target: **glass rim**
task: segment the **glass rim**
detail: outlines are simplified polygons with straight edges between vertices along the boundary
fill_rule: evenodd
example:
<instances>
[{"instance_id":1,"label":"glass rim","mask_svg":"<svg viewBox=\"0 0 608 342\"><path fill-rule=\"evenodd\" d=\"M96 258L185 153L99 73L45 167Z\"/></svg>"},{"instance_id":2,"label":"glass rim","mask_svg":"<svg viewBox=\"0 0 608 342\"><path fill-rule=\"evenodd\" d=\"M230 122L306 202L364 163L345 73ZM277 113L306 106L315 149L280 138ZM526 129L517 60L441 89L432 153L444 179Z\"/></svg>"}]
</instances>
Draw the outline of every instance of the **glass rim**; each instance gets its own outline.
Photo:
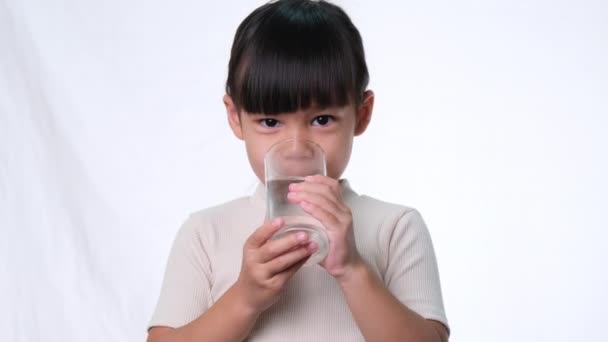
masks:
<instances>
[{"instance_id":1,"label":"glass rim","mask_svg":"<svg viewBox=\"0 0 608 342\"><path fill-rule=\"evenodd\" d=\"M299 138L287 138L274 143L268 148L264 155L263 162L264 160L264 176L265 180L268 180L269 171L274 168L269 165L273 163L269 159L278 146L292 142L302 142L311 147L317 152L318 152L322 163L321 168L321 174L326 175L327 171L327 167L326 154L323 148L319 144L312 140ZM282 172L278 172L279 174Z\"/></svg>"},{"instance_id":2,"label":"glass rim","mask_svg":"<svg viewBox=\"0 0 608 342\"><path fill-rule=\"evenodd\" d=\"M269 147L265 153L265 159L269 152L276 148L279 145L281 145L288 142L295 141L301 141L307 143L316 147L321 153L324 159L326 154L324 150L319 144L314 141L309 139L295 138L287 138L289 139L284 139L274 143Z\"/></svg>"}]
</instances>

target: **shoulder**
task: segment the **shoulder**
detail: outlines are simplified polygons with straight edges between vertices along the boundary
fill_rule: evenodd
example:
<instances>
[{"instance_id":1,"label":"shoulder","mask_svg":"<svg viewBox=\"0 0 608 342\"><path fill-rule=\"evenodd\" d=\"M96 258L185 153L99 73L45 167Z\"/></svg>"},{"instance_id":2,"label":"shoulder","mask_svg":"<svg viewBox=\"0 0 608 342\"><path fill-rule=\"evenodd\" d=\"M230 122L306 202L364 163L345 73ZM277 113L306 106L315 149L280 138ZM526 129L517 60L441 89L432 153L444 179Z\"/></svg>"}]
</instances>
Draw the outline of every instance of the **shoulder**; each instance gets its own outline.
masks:
<instances>
[{"instance_id":1,"label":"shoulder","mask_svg":"<svg viewBox=\"0 0 608 342\"><path fill-rule=\"evenodd\" d=\"M421 216L418 210L414 207L397 203L389 202L366 195L359 195L352 201L351 206L354 215L360 216L365 218L368 220L379 220L383 222L396 224L400 221L408 220L408 219Z\"/></svg>"},{"instance_id":2,"label":"shoulder","mask_svg":"<svg viewBox=\"0 0 608 342\"><path fill-rule=\"evenodd\" d=\"M251 201L250 197L241 197L236 199L216 205L191 212L183 224L178 234L189 236L205 234L215 231L217 227L228 228L234 225L238 226L238 223L249 218L258 212Z\"/></svg>"},{"instance_id":3,"label":"shoulder","mask_svg":"<svg viewBox=\"0 0 608 342\"><path fill-rule=\"evenodd\" d=\"M251 208L252 204L250 197L245 196L213 206L201 209L190 213L189 218L194 220L205 221L212 221L228 217L233 217L239 213L245 210L249 210Z\"/></svg>"},{"instance_id":4,"label":"shoulder","mask_svg":"<svg viewBox=\"0 0 608 342\"><path fill-rule=\"evenodd\" d=\"M389 202L365 195L359 195L353 202L352 210L355 227L357 246L362 254L370 263L376 267L386 284L390 284L392 274L400 272L409 267L410 263L425 259L432 260L432 245L427 227L419 211L411 206Z\"/></svg>"},{"instance_id":5,"label":"shoulder","mask_svg":"<svg viewBox=\"0 0 608 342\"><path fill-rule=\"evenodd\" d=\"M414 207L397 203L389 202L365 195L360 195L354 202L351 210L360 236L362 240L370 240L380 244L382 250L389 251L399 246L403 247L410 246L415 242L427 246L431 243L430 233L426 223L418 209Z\"/></svg>"}]
</instances>

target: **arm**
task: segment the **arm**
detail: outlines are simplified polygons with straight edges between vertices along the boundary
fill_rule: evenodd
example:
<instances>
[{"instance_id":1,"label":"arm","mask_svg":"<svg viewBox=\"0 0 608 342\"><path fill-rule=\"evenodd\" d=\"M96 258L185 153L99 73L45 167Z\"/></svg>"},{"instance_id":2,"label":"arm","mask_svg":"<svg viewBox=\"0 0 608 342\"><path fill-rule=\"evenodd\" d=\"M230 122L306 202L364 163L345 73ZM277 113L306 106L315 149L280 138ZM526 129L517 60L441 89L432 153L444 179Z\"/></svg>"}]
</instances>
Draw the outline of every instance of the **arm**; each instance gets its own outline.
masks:
<instances>
[{"instance_id":1,"label":"arm","mask_svg":"<svg viewBox=\"0 0 608 342\"><path fill-rule=\"evenodd\" d=\"M447 328L437 321L425 319L402 303L426 303L435 303L441 300L434 256L431 252L430 238L425 234L421 221L411 221L409 216L402 216L403 222L397 223L399 230L392 237L389 249L393 259L387 271L386 286L364 261L357 251L354 239L352 213L342 200L338 181L322 176L307 177L305 182L290 185L289 200L300 204L302 208L323 223L331 242L329 252L322 265L338 282L353 316L366 341L446 342L448 338ZM423 297L419 297L419 288L421 281L424 286L429 286ZM418 246L413 254L407 252L408 247ZM414 219L420 219L415 214Z\"/></svg>"},{"instance_id":2,"label":"arm","mask_svg":"<svg viewBox=\"0 0 608 342\"><path fill-rule=\"evenodd\" d=\"M149 331L148 342L171 342L216 341L226 342L235 341L243 341L249 334L260 314L275 303L288 281L303 264L307 258L314 250L308 243L308 237L304 234L291 234L276 240L271 239L272 235L282 227L282 220L277 220L271 223L264 224L249 237L243 248L243 259L241 271L238 279L233 286L220 297L217 302L196 319L180 328L154 327Z\"/></svg>"},{"instance_id":3,"label":"arm","mask_svg":"<svg viewBox=\"0 0 608 342\"><path fill-rule=\"evenodd\" d=\"M431 320L427 320L405 306L390 293L376 274L371 271L366 262L362 261L353 266L351 270L338 279L341 288L355 320L366 340L370 342L377 341L448 342L448 331L441 323Z\"/></svg>"},{"instance_id":4,"label":"arm","mask_svg":"<svg viewBox=\"0 0 608 342\"><path fill-rule=\"evenodd\" d=\"M242 341L246 338L257 319L259 313L247 307L236 282L231 288L224 293L217 302L198 318L185 326L176 329L165 327L154 327L150 330L147 342L168 342L191 341Z\"/></svg>"}]
</instances>

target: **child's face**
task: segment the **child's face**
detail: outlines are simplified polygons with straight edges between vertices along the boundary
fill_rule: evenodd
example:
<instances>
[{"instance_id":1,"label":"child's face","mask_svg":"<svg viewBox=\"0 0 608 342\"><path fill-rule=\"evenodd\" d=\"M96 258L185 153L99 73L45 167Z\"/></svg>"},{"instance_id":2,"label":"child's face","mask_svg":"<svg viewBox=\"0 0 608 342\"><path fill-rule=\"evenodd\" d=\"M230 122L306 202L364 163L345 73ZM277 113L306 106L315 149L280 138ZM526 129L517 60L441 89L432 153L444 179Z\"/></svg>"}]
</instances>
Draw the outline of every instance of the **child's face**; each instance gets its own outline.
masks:
<instances>
[{"instance_id":1,"label":"child's face","mask_svg":"<svg viewBox=\"0 0 608 342\"><path fill-rule=\"evenodd\" d=\"M352 147L353 137L362 134L368 126L372 113L374 97L373 92L366 91L362 105L358 108L352 105L322 109L312 107L308 109L295 112L275 115L254 114L244 112L238 113L231 98L227 95L224 97L229 123L235 135L245 142L249 160L254 172L261 182L264 182L264 156L267 150L275 143L285 139L294 138L312 140L321 146L325 152L327 167L327 175L332 178L339 179L346 167L350 158Z\"/></svg>"}]
</instances>

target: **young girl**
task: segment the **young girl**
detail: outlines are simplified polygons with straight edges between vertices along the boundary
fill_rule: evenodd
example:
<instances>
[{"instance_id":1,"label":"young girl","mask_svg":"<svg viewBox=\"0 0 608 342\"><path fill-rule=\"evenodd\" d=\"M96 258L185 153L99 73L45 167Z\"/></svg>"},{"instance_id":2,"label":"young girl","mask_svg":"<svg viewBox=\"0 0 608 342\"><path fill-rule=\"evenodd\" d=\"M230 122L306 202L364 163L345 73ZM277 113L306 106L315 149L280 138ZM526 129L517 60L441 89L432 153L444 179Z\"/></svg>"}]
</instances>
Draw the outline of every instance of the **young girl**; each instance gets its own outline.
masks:
<instances>
[{"instance_id":1,"label":"young girl","mask_svg":"<svg viewBox=\"0 0 608 342\"><path fill-rule=\"evenodd\" d=\"M193 213L178 232L170 255L158 304L149 326L149 342L206 341L425 341L442 342L448 340L448 326L443 306L437 266L430 236L421 215L413 208L384 202L355 192L346 180L340 178L349 161L354 136L364 133L371 118L375 94L367 89L368 75L361 37L347 15L338 7L323 1L281 0L263 5L248 16L238 28L232 48L224 100L229 123L236 137L244 141L252 169L261 182L253 195ZM329 254L318 266L300 267L318 246L304 234L291 234L278 239L270 239L283 223L280 219L270 222L265 221L265 200L263 155L275 142L294 137L313 140L326 152L327 176L313 176L289 188L288 198L323 224L329 239Z\"/></svg>"}]
</instances>

